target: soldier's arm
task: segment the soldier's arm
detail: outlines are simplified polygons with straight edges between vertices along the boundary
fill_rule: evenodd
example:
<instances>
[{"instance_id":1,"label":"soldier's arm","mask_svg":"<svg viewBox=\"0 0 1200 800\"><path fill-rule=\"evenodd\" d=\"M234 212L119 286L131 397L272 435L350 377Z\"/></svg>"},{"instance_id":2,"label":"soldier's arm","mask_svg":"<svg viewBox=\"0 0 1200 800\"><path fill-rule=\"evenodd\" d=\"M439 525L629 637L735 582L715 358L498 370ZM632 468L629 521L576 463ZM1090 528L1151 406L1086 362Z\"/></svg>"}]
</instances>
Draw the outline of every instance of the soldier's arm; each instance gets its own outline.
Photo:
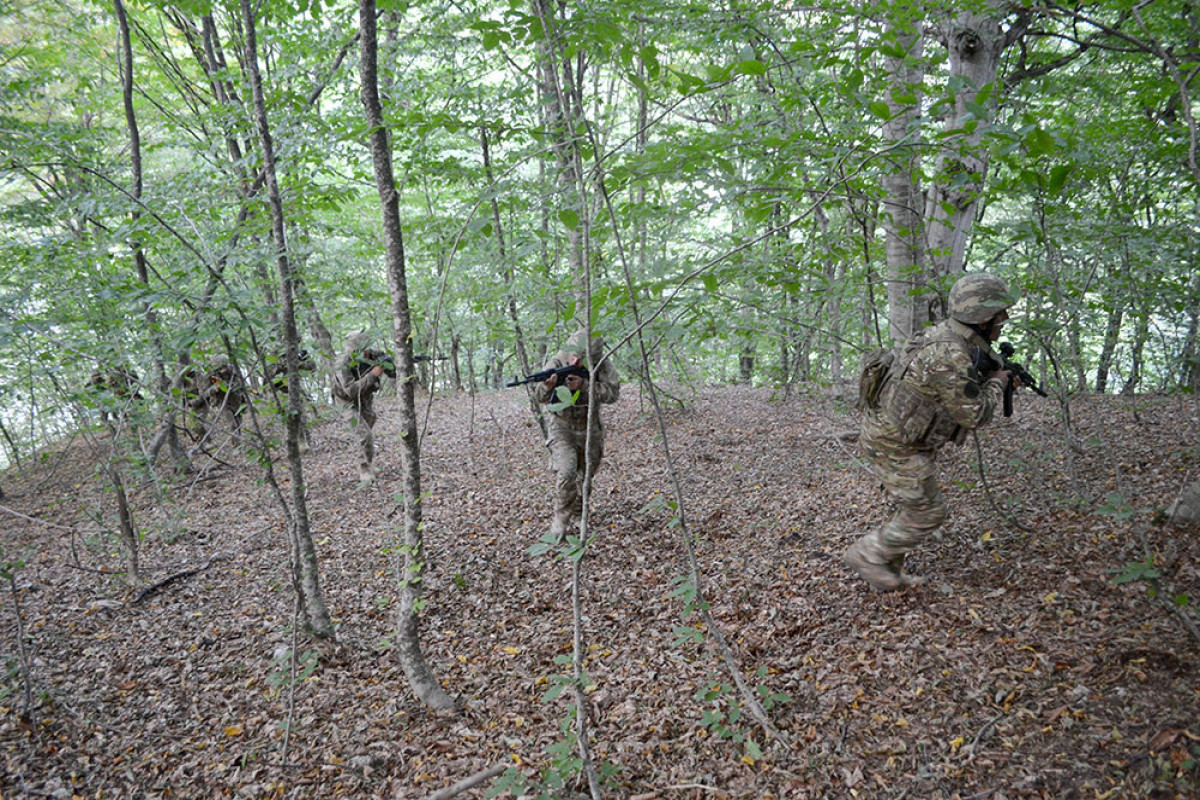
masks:
<instances>
[{"instance_id":1,"label":"soldier's arm","mask_svg":"<svg viewBox=\"0 0 1200 800\"><path fill-rule=\"evenodd\" d=\"M553 399L558 384L548 387L544 382L533 384L533 396L536 401L543 404L550 403ZM561 354L557 354L544 365L543 369L557 369L567 364L565 357Z\"/></svg>"},{"instance_id":2,"label":"soldier's arm","mask_svg":"<svg viewBox=\"0 0 1200 800\"><path fill-rule=\"evenodd\" d=\"M620 388L619 379L614 365L610 359L604 361L592 377L590 390L598 402L604 404L616 403L619 398Z\"/></svg>"},{"instance_id":3,"label":"soldier's arm","mask_svg":"<svg viewBox=\"0 0 1200 800\"><path fill-rule=\"evenodd\" d=\"M967 354L956 350L940 363L931 367L929 371L929 385L935 389L940 403L955 422L966 429L976 429L990 422L1003 401L1004 381L995 376L985 378L976 370Z\"/></svg>"}]
</instances>

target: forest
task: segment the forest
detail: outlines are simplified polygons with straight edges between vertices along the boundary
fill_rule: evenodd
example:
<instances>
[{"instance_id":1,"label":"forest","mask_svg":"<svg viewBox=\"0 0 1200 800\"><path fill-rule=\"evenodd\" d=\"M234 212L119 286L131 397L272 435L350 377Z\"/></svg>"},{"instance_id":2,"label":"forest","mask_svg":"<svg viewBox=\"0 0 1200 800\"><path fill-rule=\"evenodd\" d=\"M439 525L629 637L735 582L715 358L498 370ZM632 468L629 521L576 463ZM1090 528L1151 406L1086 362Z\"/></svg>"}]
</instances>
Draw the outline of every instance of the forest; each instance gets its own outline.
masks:
<instances>
[{"instance_id":1,"label":"forest","mask_svg":"<svg viewBox=\"0 0 1200 800\"><path fill-rule=\"evenodd\" d=\"M1190 798L1200 791L1200 111L1200 11L1188 0L902 2L331 0L0 0L0 795L18 797ZM908 562L927 582L893 593L872 592L841 563L847 546L891 514L860 450L859 364L945 319L954 282L977 272L1000 277L1014 293L1004 336L1043 394L1020 389L1013 411L938 456L949 521ZM604 462L586 469L578 530L553 534L552 411L526 383L576 333L603 338L602 362L620 376L620 399L604 408ZM343 370L378 376L374 412L347 413Z\"/></svg>"}]
</instances>

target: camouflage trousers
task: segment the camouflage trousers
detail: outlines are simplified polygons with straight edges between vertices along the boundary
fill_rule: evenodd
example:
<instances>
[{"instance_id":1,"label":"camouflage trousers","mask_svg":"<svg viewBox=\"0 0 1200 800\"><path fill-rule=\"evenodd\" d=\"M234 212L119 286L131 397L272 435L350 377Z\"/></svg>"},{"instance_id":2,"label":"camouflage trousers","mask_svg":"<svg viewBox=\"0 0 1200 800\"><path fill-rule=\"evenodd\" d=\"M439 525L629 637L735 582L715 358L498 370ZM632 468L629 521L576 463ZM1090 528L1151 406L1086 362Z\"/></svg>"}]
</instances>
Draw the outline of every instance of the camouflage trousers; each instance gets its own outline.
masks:
<instances>
[{"instance_id":1,"label":"camouflage trousers","mask_svg":"<svg viewBox=\"0 0 1200 800\"><path fill-rule=\"evenodd\" d=\"M917 547L947 519L947 508L938 483L936 464L936 450L915 450L889 441L863 436L860 441L873 473L883 484L896 506L895 514L881 527L858 540L854 547L867 561L888 567L898 573L906 554Z\"/></svg>"},{"instance_id":2,"label":"camouflage trousers","mask_svg":"<svg viewBox=\"0 0 1200 800\"><path fill-rule=\"evenodd\" d=\"M360 472L368 471L372 468L375 451L372 429L377 417L373 410L348 403L341 403L341 414L343 418L358 434L361 449L360 458Z\"/></svg>"},{"instance_id":3,"label":"camouflage trousers","mask_svg":"<svg viewBox=\"0 0 1200 800\"><path fill-rule=\"evenodd\" d=\"M585 451L587 436L586 425L577 428L565 420L552 416L548 420L548 446L550 453L550 465L556 476L554 510L551 532L557 537L563 537L582 518L583 504L583 488L585 473L589 464L593 476L598 469L603 456L604 442L604 429L598 429L593 432L590 452L585 462Z\"/></svg>"}]
</instances>

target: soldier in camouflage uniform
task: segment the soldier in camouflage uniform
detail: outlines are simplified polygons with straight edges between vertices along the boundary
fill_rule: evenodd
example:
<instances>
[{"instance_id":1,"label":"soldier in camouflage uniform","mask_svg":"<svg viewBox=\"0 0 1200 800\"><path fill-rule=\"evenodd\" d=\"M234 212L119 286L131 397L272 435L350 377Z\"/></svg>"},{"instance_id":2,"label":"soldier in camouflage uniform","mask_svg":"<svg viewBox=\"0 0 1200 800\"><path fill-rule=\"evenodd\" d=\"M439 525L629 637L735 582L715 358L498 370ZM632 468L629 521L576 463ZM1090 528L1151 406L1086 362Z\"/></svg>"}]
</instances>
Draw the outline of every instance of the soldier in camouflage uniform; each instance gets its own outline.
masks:
<instances>
[{"instance_id":1,"label":"soldier in camouflage uniform","mask_svg":"<svg viewBox=\"0 0 1200 800\"><path fill-rule=\"evenodd\" d=\"M218 419L223 411L228 411L233 419L235 437L240 437L243 410L249 401L241 377L225 355L220 355L215 358L206 378L194 387L195 395L190 398L188 405L196 415L198 434L202 440L209 432L209 414L214 414L214 419Z\"/></svg>"},{"instance_id":2,"label":"soldier in camouflage uniform","mask_svg":"<svg viewBox=\"0 0 1200 800\"><path fill-rule=\"evenodd\" d=\"M594 335L585 352L590 356L592 374L587 378L575 375L568 375L564 384L571 393L578 392L578 400L572 405L548 414L548 441L551 466L556 475L555 500L551 532L559 542L582 516L585 469L594 475L603 457L604 433L599 407L595 413L590 448L586 448L588 436L588 407L591 399L603 404L615 403L619 397L619 380L611 358L604 358L604 340ZM564 366L584 364L586 332L580 331L573 335L564 348L547 362L544 369L557 369ZM534 387L534 397L539 403L548 404L557 401L558 376L553 376Z\"/></svg>"},{"instance_id":3,"label":"soldier in camouflage uniform","mask_svg":"<svg viewBox=\"0 0 1200 800\"><path fill-rule=\"evenodd\" d=\"M382 376L388 371L382 360L384 355L382 351L366 347L368 339L366 331L356 331L346 338L343 351L335 361L333 369L332 394L334 399L341 408L343 417L358 433L361 449L359 480L365 483L374 480L373 458L375 453L372 429L377 417L373 409L373 396L380 389ZM389 375L395 378L394 367Z\"/></svg>"},{"instance_id":4,"label":"soldier in camouflage uniform","mask_svg":"<svg viewBox=\"0 0 1200 800\"><path fill-rule=\"evenodd\" d=\"M898 506L894 516L882 527L856 541L845 554L844 562L877 590L889 591L919 584L923 580L902 572L904 557L946 520L947 508L939 488L935 460L939 449L949 442L962 443L967 432L990 423L1010 382L1019 383L1006 369L982 376L973 364L973 348L978 348L994 358L990 344L997 340L1014 299L1004 281L983 272L960 277L949 294L949 318L913 337L903 348L879 394L878 405L866 408L859 441L873 471Z\"/></svg>"}]
</instances>

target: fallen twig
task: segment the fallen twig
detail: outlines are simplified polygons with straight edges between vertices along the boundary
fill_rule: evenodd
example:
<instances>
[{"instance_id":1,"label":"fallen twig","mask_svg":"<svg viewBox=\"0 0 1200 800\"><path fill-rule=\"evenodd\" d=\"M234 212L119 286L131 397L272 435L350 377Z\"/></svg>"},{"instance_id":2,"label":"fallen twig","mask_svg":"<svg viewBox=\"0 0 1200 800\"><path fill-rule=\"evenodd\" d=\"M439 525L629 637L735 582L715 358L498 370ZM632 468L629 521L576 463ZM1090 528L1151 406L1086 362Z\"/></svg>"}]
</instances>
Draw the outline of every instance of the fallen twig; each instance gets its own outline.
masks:
<instances>
[{"instance_id":1,"label":"fallen twig","mask_svg":"<svg viewBox=\"0 0 1200 800\"><path fill-rule=\"evenodd\" d=\"M505 771L507 765L502 762L470 776L450 786L439 790L427 796L426 800L446 800L473 788L499 775Z\"/></svg>"},{"instance_id":2,"label":"fallen twig","mask_svg":"<svg viewBox=\"0 0 1200 800\"><path fill-rule=\"evenodd\" d=\"M130 606L136 605L172 582L208 569L215 561L222 560L226 557L223 553L215 553L204 564L177 572L143 588L126 605Z\"/></svg>"}]
</instances>

